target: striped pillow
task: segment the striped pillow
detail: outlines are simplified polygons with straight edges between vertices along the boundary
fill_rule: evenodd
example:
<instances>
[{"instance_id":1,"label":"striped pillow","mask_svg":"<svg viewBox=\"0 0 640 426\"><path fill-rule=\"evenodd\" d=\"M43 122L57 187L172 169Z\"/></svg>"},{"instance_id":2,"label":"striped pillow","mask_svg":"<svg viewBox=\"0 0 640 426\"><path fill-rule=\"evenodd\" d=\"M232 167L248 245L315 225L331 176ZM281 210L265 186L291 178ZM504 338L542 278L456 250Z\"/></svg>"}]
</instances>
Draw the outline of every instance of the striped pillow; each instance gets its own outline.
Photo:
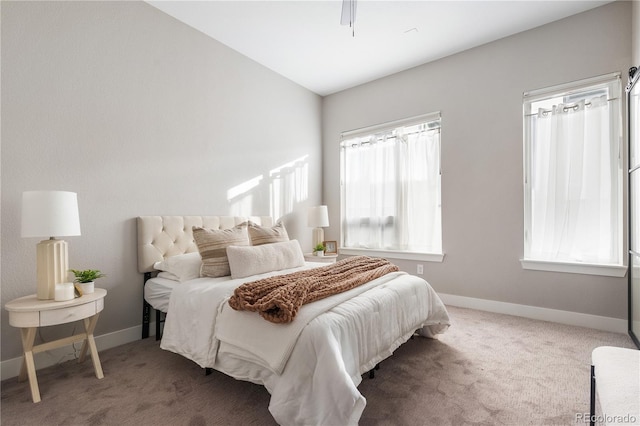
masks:
<instances>
[{"instance_id":1,"label":"striped pillow","mask_svg":"<svg viewBox=\"0 0 640 426\"><path fill-rule=\"evenodd\" d=\"M192 227L194 239L198 248L202 261L200 276L217 277L227 276L231 274L226 251L227 247L232 245L237 246L248 246L250 244L247 232L247 224L243 223L232 228L223 230L208 229L194 226Z\"/></svg>"},{"instance_id":2,"label":"striped pillow","mask_svg":"<svg viewBox=\"0 0 640 426\"><path fill-rule=\"evenodd\" d=\"M256 246L266 244L289 241L289 236L282 222L278 222L274 227L263 227L250 221L248 223L248 231L252 246Z\"/></svg>"}]
</instances>

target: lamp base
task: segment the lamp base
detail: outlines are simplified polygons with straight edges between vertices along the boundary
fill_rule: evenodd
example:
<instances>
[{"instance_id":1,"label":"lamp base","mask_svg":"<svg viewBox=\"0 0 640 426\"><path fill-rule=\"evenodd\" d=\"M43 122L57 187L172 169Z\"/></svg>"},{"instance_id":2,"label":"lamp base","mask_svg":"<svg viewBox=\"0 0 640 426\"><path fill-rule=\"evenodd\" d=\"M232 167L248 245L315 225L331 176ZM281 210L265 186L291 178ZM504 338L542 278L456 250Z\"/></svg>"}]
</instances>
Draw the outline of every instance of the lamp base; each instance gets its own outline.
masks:
<instances>
[{"instance_id":1,"label":"lamp base","mask_svg":"<svg viewBox=\"0 0 640 426\"><path fill-rule=\"evenodd\" d=\"M323 244L324 240L324 232L323 228L318 227L313 229L312 234L312 241L314 249L317 244Z\"/></svg>"},{"instance_id":2,"label":"lamp base","mask_svg":"<svg viewBox=\"0 0 640 426\"><path fill-rule=\"evenodd\" d=\"M50 239L41 241L37 246L37 298L41 300L55 299L55 284L69 281L66 279L68 272L68 248L67 243L63 240Z\"/></svg>"}]
</instances>

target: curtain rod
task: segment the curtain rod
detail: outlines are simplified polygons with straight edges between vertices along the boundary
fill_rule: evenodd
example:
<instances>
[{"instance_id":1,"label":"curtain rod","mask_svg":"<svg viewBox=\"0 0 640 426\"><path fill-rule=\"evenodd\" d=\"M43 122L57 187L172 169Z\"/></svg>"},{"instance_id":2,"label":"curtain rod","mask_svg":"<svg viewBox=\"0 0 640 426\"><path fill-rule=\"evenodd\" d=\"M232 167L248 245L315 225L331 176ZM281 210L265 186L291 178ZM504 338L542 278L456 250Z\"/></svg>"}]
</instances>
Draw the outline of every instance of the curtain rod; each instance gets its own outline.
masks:
<instances>
[{"instance_id":1,"label":"curtain rod","mask_svg":"<svg viewBox=\"0 0 640 426\"><path fill-rule=\"evenodd\" d=\"M405 133L406 136L425 132L432 132L441 133L441 129L439 126L438 128L428 129L426 129L422 131L417 131L413 132ZM358 144L363 145L371 144L373 142L369 141L363 141ZM393 136L386 138L386 141L394 140L398 137L396 136ZM352 143L348 145L343 145L343 147L345 147L349 146L353 147L359 145L356 143ZM342 139L341 144L342 145L347 140L343 140ZM375 139L379 139L381 138L377 138ZM354 138L349 138L352 139Z\"/></svg>"},{"instance_id":2,"label":"curtain rod","mask_svg":"<svg viewBox=\"0 0 640 426\"><path fill-rule=\"evenodd\" d=\"M571 109L577 110L578 104L578 102L574 102L576 103L564 105L563 112L567 112L570 108ZM538 113L535 113L525 114L525 117L527 117L539 115L539 111ZM552 112L554 110L547 110L543 109L542 114L544 115ZM618 100L620 98L610 98L612 99L607 99L607 102ZM587 102L586 101L585 106L591 106L591 102Z\"/></svg>"},{"instance_id":3,"label":"curtain rod","mask_svg":"<svg viewBox=\"0 0 640 426\"><path fill-rule=\"evenodd\" d=\"M414 124L419 124L423 122L435 121L441 119L441 115L439 111L438 112L430 113L384 123L347 131L341 132L341 139L348 137L353 137L357 135L370 133L374 133L378 130L393 130L394 127L406 126Z\"/></svg>"}]
</instances>

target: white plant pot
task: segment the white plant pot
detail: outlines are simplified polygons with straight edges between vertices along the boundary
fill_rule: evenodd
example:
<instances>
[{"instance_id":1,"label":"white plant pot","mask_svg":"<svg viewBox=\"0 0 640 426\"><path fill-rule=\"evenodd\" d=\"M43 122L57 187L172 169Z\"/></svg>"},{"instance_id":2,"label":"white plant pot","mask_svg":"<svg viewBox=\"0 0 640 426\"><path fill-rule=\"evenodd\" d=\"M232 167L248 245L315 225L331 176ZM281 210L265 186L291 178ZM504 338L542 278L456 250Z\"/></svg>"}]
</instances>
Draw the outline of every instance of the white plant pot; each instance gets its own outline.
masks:
<instances>
[{"instance_id":1,"label":"white plant pot","mask_svg":"<svg viewBox=\"0 0 640 426\"><path fill-rule=\"evenodd\" d=\"M89 282L87 283L78 283L82 291L82 294L89 294L94 292L94 282Z\"/></svg>"},{"instance_id":2,"label":"white plant pot","mask_svg":"<svg viewBox=\"0 0 640 426\"><path fill-rule=\"evenodd\" d=\"M320 257L324 257L324 251L316 251L315 254L316 256Z\"/></svg>"}]
</instances>

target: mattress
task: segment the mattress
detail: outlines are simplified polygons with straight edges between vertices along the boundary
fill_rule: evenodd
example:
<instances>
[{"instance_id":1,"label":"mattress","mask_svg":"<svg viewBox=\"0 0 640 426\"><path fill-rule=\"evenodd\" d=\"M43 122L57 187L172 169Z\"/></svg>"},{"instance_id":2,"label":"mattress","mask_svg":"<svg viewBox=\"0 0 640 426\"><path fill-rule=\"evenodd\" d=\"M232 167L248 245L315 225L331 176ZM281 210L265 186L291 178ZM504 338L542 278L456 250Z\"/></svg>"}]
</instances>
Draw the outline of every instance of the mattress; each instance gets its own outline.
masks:
<instances>
[{"instance_id":1,"label":"mattress","mask_svg":"<svg viewBox=\"0 0 640 426\"><path fill-rule=\"evenodd\" d=\"M155 277L150 279L145 283L144 290L144 299L155 309L166 313L168 309L170 296L175 287L180 285L180 282L160 277Z\"/></svg>"}]
</instances>

